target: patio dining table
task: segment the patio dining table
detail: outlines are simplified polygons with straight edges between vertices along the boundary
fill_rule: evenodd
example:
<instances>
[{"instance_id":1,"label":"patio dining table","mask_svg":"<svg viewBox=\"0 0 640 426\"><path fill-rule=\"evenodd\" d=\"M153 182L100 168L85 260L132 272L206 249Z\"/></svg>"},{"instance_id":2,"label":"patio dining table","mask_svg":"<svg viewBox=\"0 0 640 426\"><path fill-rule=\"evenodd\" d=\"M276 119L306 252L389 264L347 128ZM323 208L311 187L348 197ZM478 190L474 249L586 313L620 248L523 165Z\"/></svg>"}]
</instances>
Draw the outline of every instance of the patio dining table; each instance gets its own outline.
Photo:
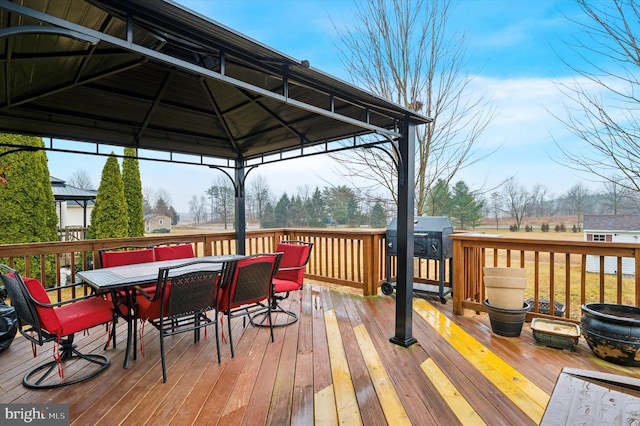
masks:
<instances>
[{"instance_id":1,"label":"patio dining table","mask_svg":"<svg viewBox=\"0 0 640 426\"><path fill-rule=\"evenodd\" d=\"M170 270L169 277L195 271L212 271L217 272L221 271L224 262L240 259L245 256L237 255L225 255L221 256L208 256L173 260L157 261L83 271L78 272L76 276L99 292L111 291L114 296L117 291L123 291L129 307L133 305L135 286L156 283L161 269L169 267L184 266ZM136 349L132 345L133 331L133 323L137 318L127 318L128 325L126 351L122 367L127 368L131 351ZM113 297L115 310L119 311L117 304L118 297Z\"/></svg>"}]
</instances>

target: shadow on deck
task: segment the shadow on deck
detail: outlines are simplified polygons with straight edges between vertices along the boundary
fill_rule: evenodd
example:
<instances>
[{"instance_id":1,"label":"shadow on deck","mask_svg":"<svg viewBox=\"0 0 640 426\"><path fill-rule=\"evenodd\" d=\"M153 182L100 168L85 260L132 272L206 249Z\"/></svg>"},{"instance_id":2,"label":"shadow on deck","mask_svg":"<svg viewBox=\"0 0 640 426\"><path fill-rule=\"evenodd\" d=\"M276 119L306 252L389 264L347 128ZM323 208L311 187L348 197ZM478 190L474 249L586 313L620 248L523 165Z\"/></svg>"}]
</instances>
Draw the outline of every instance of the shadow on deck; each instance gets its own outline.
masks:
<instances>
[{"instance_id":1,"label":"shadow on deck","mask_svg":"<svg viewBox=\"0 0 640 426\"><path fill-rule=\"evenodd\" d=\"M107 372L87 382L56 390L36 391L24 388L21 383L24 372L52 356L52 344L39 349L37 358L33 358L29 342L20 336L0 357L0 403L69 403L70 421L74 425L259 424L416 424L539 424L562 367L570 367L640 377L640 370L607 363L594 356L582 338L575 353L537 346L527 323L518 339L493 335L485 315L452 316L450 302L443 306L438 300L414 299L413 335L419 342L406 349L388 342L394 331L395 305L392 296L367 297L331 290L317 285L306 285L303 291L290 297L290 309L302 311L301 319L293 325L275 330L275 342L270 342L268 329L251 327L243 328L240 320L234 324L235 358L230 359L229 344L222 344L223 364L217 364L213 328L209 328L207 337L194 345L189 332L167 338L168 383L162 383L157 332L153 327L144 327L144 356L132 361L128 369L122 369L126 326L119 323L119 346L104 351L112 360ZM106 337L103 327L96 327L86 336L75 336L82 351L101 353ZM65 369L65 374L74 374L71 366Z\"/></svg>"}]
</instances>

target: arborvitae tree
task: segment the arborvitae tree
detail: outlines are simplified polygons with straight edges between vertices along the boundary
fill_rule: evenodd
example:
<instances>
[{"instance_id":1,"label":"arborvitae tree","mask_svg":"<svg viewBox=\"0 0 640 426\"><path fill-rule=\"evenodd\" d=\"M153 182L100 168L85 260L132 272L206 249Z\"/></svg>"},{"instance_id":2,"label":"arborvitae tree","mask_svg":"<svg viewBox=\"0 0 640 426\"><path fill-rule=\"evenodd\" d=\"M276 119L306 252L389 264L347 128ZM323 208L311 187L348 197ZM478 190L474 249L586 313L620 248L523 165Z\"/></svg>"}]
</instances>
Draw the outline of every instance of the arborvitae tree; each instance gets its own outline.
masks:
<instances>
[{"instance_id":1,"label":"arborvitae tree","mask_svg":"<svg viewBox=\"0 0 640 426\"><path fill-rule=\"evenodd\" d=\"M144 222L143 205L142 186L138 161L137 157L137 150L134 148L125 148L124 153L125 157L122 164L122 178L124 186L124 192L128 210L128 233L130 237L135 237L144 236Z\"/></svg>"},{"instance_id":2,"label":"arborvitae tree","mask_svg":"<svg viewBox=\"0 0 640 426\"><path fill-rule=\"evenodd\" d=\"M374 228L386 228L387 224L387 220L385 211L383 206L378 200L374 205L371 212L370 222L370 226Z\"/></svg>"},{"instance_id":3,"label":"arborvitae tree","mask_svg":"<svg viewBox=\"0 0 640 426\"><path fill-rule=\"evenodd\" d=\"M58 241L57 230L58 223L46 155L45 151L18 151L0 157L0 175L2 179L0 186L0 197L2 204L0 211L0 244ZM4 134L0 138L4 142L25 146L40 147L44 146L41 138L25 136ZM6 152L14 148L0 147L0 153Z\"/></svg>"},{"instance_id":4,"label":"arborvitae tree","mask_svg":"<svg viewBox=\"0 0 640 426\"><path fill-rule=\"evenodd\" d=\"M91 225L88 232L88 237L97 239L106 238L122 238L128 236L128 211L124 191L124 186L118 163L116 157L112 154L107 160L102 172L101 180L94 207L91 214Z\"/></svg>"}]
</instances>

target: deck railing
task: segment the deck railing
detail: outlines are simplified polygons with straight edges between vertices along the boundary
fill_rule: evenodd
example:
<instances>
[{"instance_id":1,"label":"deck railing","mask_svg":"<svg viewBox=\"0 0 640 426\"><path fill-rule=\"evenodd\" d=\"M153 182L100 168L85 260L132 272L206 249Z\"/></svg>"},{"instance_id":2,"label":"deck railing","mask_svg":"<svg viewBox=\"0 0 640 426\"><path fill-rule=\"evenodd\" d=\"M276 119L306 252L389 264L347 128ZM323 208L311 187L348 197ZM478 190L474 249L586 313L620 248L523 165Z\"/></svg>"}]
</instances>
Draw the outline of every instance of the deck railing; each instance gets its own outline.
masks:
<instances>
[{"instance_id":1,"label":"deck railing","mask_svg":"<svg viewBox=\"0 0 640 426\"><path fill-rule=\"evenodd\" d=\"M385 230L356 230L288 228L263 230L247 230L246 241L247 254L273 251L278 241L289 239L302 240L315 243L306 273L306 278L362 290L363 295L375 295L387 276L385 261ZM23 244L10 244L0 245L0 261L21 266L26 275L38 278L52 286L76 281L75 275L78 270L94 269L99 249L128 245L144 246L165 241L190 241L195 244L196 256L235 254L235 235L233 231L215 232L216 233L166 234L134 238L105 239ZM438 276L438 265L433 261L415 259L416 281L429 282ZM395 276L396 263L393 257L390 275Z\"/></svg>"},{"instance_id":2,"label":"deck railing","mask_svg":"<svg viewBox=\"0 0 640 426\"><path fill-rule=\"evenodd\" d=\"M521 267L527 269L527 284L526 297L531 298L535 312L540 311L543 303L549 315L558 315L555 311L556 303L564 305L563 317L577 321L581 314L581 305L589 302L626 304L640 307L640 275L634 273L640 266L640 245L625 243L603 243L496 237L490 235L470 233L458 233L453 235L454 291L453 297L454 313L462 314L465 308L478 311L485 311L482 302L485 297L482 273L482 266ZM631 265L632 272L624 271L623 262Z\"/></svg>"},{"instance_id":3,"label":"deck railing","mask_svg":"<svg viewBox=\"0 0 640 426\"><path fill-rule=\"evenodd\" d=\"M602 243L514 238L497 238L486 234L456 233L453 237L453 300L455 313L462 314L465 309L484 311L482 301L485 296L482 280L482 266L509 266L526 267L528 276L527 297L533 298L535 312L542 310L542 302L546 302L552 316L559 313L554 311L556 302L564 304L566 308L563 317L579 320L581 304L589 302L621 303L640 306L640 280L637 275L624 275L622 261L634 263L636 271L640 263L640 245L619 243ZM381 284L387 279L384 230L349 230L333 229L280 228L264 230L248 230L246 240L247 254L273 251L278 241L289 239L302 240L315 243L308 267L305 278L361 290L364 295L376 295ZM35 277L53 286L76 281L76 271L97 268L96 260L100 249L125 245L146 245L167 241L192 241L197 256L235 254L235 235L233 231L210 233L166 234L135 238L110 239L0 245L0 262L19 266L25 275ZM426 259L414 259L414 282L436 284L439 276L440 262ZM587 272L587 259L594 255L600 272ZM605 274L605 260L618 266L614 274ZM394 256L390 264L390 277L395 277L396 263ZM444 277L448 281L449 271L445 270Z\"/></svg>"}]
</instances>

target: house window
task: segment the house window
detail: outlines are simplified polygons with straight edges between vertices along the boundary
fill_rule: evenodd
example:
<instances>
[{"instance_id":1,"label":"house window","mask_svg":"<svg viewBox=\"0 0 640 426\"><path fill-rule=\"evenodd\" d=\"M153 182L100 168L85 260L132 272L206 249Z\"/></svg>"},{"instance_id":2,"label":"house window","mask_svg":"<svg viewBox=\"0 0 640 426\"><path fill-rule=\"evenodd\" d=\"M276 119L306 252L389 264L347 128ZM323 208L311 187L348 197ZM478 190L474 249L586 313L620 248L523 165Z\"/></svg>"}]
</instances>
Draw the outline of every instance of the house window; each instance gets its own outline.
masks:
<instances>
[{"instance_id":1,"label":"house window","mask_svg":"<svg viewBox=\"0 0 640 426\"><path fill-rule=\"evenodd\" d=\"M159 225L163 225L163 219L159 219L158 222Z\"/></svg>"},{"instance_id":2,"label":"house window","mask_svg":"<svg viewBox=\"0 0 640 426\"><path fill-rule=\"evenodd\" d=\"M604 234L594 234L593 237L593 241L596 242L605 242L606 240L606 235Z\"/></svg>"}]
</instances>

